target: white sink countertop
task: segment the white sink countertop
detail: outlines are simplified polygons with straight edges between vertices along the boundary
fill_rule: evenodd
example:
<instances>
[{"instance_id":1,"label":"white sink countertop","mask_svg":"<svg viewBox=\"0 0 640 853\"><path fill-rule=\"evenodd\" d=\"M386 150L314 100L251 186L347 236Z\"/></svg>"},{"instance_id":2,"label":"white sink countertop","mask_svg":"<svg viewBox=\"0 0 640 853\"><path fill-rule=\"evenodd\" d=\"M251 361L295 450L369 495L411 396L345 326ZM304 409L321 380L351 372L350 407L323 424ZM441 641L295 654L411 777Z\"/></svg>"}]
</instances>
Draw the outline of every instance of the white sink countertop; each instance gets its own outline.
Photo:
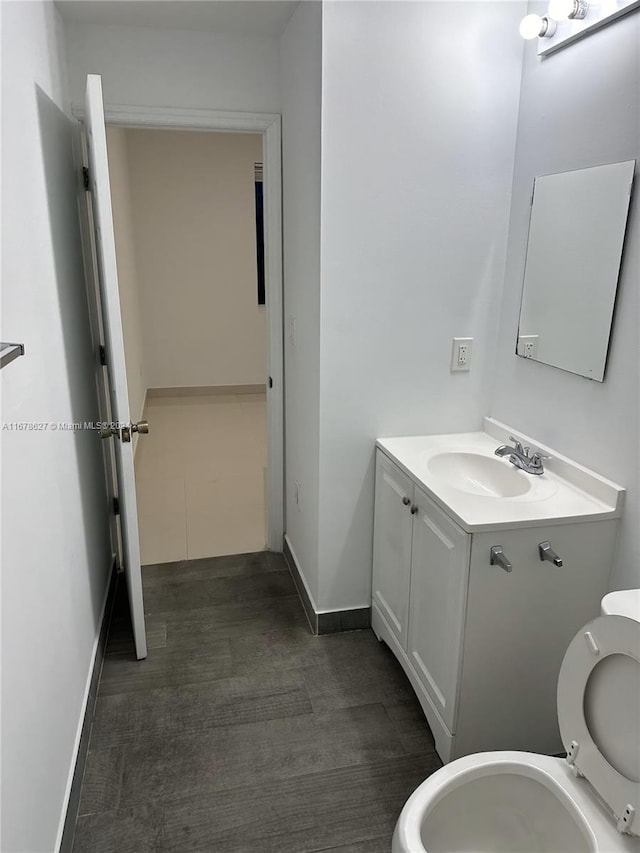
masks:
<instances>
[{"instance_id":1,"label":"white sink countertop","mask_svg":"<svg viewBox=\"0 0 640 853\"><path fill-rule=\"evenodd\" d=\"M619 517L622 512L625 489L523 434L491 418L485 418L483 432L382 438L377 440L377 446L426 492L435 502L467 532L538 526ZM508 436L513 436L524 445L551 458L543 460L544 474L529 474L516 468L506 456L502 458L495 456L494 450L501 444L513 445Z\"/></svg>"}]
</instances>

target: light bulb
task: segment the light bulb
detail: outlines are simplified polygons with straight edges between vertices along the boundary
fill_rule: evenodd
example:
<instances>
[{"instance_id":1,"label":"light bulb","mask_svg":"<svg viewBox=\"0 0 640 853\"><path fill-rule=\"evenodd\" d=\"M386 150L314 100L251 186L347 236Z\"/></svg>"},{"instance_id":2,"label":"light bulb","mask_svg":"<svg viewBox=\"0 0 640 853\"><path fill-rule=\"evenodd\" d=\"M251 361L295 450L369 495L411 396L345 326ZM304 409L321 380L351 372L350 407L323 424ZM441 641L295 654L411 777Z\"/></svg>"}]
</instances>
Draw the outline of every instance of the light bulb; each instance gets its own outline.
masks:
<instances>
[{"instance_id":1,"label":"light bulb","mask_svg":"<svg viewBox=\"0 0 640 853\"><path fill-rule=\"evenodd\" d=\"M519 30L521 36L525 39L530 40L539 37L547 37L552 36L556 29L556 25L555 21L547 17L541 17L535 14L531 14L524 17L521 21Z\"/></svg>"},{"instance_id":2,"label":"light bulb","mask_svg":"<svg viewBox=\"0 0 640 853\"><path fill-rule=\"evenodd\" d=\"M567 20L574 10L574 0L550 0L548 11L551 18L557 21L562 21Z\"/></svg>"},{"instance_id":3,"label":"light bulb","mask_svg":"<svg viewBox=\"0 0 640 853\"><path fill-rule=\"evenodd\" d=\"M586 0L550 0L548 12L551 18L557 21L564 21L570 19L583 19L586 15L589 7Z\"/></svg>"},{"instance_id":4,"label":"light bulb","mask_svg":"<svg viewBox=\"0 0 640 853\"><path fill-rule=\"evenodd\" d=\"M542 28L543 22L541 16L534 14L529 14L522 19L519 29L521 37L527 40L533 39L539 36Z\"/></svg>"}]
</instances>

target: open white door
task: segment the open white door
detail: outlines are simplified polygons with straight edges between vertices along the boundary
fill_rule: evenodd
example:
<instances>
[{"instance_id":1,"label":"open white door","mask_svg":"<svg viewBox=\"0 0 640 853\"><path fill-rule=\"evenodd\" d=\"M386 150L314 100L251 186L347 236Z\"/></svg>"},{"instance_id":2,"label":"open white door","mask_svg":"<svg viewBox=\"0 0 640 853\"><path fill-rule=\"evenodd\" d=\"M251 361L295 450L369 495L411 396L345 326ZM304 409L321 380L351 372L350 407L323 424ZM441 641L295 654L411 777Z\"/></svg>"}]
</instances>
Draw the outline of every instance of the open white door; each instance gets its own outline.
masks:
<instances>
[{"instance_id":1,"label":"open white door","mask_svg":"<svg viewBox=\"0 0 640 853\"><path fill-rule=\"evenodd\" d=\"M109 380L113 425L105 430L103 437L114 441L118 483L118 494L126 577L137 659L147 657L136 499L132 435L142 424L131 424L125 362L125 357L117 274L115 240L114 236L101 79L99 75L88 75L87 80L85 108L85 122L89 177L100 295L104 328L106 357Z\"/></svg>"}]
</instances>

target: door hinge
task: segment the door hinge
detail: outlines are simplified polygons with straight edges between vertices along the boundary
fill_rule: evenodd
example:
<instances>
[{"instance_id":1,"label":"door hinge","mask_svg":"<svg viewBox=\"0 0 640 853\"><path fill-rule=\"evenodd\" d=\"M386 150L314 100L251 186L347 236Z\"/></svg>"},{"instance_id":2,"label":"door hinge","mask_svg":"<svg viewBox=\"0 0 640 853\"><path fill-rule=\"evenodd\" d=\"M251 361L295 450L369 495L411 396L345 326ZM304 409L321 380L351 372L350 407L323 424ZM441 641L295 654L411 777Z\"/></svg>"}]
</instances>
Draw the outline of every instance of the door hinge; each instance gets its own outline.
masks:
<instances>
[{"instance_id":1,"label":"door hinge","mask_svg":"<svg viewBox=\"0 0 640 853\"><path fill-rule=\"evenodd\" d=\"M106 350L104 346L100 344L99 349L99 354L100 364L105 367L107 363L106 358Z\"/></svg>"},{"instance_id":2,"label":"door hinge","mask_svg":"<svg viewBox=\"0 0 640 853\"><path fill-rule=\"evenodd\" d=\"M113 500L113 509L114 515L118 515L120 514L120 510L119 501L118 497L114 497Z\"/></svg>"},{"instance_id":3,"label":"door hinge","mask_svg":"<svg viewBox=\"0 0 640 853\"><path fill-rule=\"evenodd\" d=\"M269 377L268 380L268 387L271 388L273 387L273 381L272 377Z\"/></svg>"},{"instance_id":4,"label":"door hinge","mask_svg":"<svg viewBox=\"0 0 640 853\"><path fill-rule=\"evenodd\" d=\"M89 170L87 166L83 166L82 170L83 178L83 184L85 191L90 191L90 183Z\"/></svg>"}]
</instances>

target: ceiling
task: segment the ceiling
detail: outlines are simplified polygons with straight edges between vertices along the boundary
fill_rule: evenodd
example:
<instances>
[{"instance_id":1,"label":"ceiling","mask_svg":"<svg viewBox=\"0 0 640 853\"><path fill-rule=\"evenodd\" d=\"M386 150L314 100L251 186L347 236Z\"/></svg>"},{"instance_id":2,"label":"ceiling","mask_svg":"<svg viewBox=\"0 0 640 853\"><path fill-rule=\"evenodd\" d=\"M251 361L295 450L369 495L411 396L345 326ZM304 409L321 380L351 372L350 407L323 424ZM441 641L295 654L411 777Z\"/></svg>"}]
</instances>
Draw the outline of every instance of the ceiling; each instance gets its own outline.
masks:
<instances>
[{"instance_id":1,"label":"ceiling","mask_svg":"<svg viewBox=\"0 0 640 853\"><path fill-rule=\"evenodd\" d=\"M297 0L54 0L65 22L81 24L99 24L213 31L241 35L278 36L283 32L298 3Z\"/></svg>"}]
</instances>

